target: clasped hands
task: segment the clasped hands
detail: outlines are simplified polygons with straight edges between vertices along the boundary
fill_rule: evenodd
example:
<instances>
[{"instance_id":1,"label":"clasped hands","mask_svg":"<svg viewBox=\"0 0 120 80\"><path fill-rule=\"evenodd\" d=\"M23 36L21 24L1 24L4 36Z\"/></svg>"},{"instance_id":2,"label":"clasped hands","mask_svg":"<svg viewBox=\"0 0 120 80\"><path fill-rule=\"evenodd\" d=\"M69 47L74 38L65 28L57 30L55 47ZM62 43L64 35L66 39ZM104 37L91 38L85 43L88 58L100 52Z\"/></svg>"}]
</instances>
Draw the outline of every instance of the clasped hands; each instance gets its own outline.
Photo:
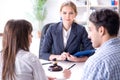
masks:
<instances>
[{"instance_id":1,"label":"clasped hands","mask_svg":"<svg viewBox=\"0 0 120 80\"><path fill-rule=\"evenodd\" d=\"M53 60L55 58L58 60L62 60L62 61L66 60L76 62L83 62L87 60L89 58L87 56L81 57L78 58L78 57L72 55L68 52L65 52L61 53L61 55L51 55L49 58L49 60Z\"/></svg>"},{"instance_id":2,"label":"clasped hands","mask_svg":"<svg viewBox=\"0 0 120 80\"><path fill-rule=\"evenodd\" d=\"M58 60L63 60L76 61L77 59L77 57L76 57L72 55L71 56L69 52L64 52L60 55L59 56L57 59Z\"/></svg>"}]
</instances>

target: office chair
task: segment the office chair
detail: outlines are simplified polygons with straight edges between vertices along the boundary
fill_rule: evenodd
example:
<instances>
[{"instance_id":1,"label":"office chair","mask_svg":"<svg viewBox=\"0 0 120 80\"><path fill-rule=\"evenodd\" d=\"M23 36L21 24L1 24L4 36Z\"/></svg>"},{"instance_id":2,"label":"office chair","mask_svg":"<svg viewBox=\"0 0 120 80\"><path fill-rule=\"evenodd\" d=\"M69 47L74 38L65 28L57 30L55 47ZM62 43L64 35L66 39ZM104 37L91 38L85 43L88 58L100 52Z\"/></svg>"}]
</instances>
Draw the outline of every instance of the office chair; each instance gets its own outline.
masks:
<instances>
[{"instance_id":1,"label":"office chair","mask_svg":"<svg viewBox=\"0 0 120 80\"><path fill-rule=\"evenodd\" d=\"M50 25L55 24L53 23L49 23L45 25L44 25L43 29L42 29L40 41L39 50L39 54L40 52L40 50L43 43L44 37ZM39 58L40 58L40 57L39 56Z\"/></svg>"}]
</instances>

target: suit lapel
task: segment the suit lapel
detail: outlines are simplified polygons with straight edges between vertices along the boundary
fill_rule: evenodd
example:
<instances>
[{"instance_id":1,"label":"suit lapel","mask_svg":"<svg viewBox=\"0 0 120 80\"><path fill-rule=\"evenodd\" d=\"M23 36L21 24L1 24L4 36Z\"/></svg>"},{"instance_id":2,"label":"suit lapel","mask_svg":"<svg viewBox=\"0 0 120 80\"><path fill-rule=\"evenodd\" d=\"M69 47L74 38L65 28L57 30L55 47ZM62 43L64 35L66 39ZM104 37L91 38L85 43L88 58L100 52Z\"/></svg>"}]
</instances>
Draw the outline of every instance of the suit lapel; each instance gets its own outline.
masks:
<instances>
[{"instance_id":1,"label":"suit lapel","mask_svg":"<svg viewBox=\"0 0 120 80\"><path fill-rule=\"evenodd\" d=\"M64 48L63 35L63 27L61 26L63 26L61 22L57 27L58 27L56 31L55 31L57 35L56 34L57 41L56 41L58 46L59 46L60 49L64 50L68 49L70 45L72 42L72 40L73 42L75 38L76 39L77 34L76 36L77 32L76 34L77 30L77 29L74 23L73 22L72 26L69 38L68 38L66 47Z\"/></svg>"},{"instance_id":2,"label":"suit lapel","mask_svg":"<svg viewBox=\"0 0 120 80\"><path fill-rule=\"evenodd\" d=\"M57 39L57 43L60 49L64 50L63 35L62 24L61 22L57 27L58 27L56 31L57 37L56 35Z\"/></svg>"}]
</instances>

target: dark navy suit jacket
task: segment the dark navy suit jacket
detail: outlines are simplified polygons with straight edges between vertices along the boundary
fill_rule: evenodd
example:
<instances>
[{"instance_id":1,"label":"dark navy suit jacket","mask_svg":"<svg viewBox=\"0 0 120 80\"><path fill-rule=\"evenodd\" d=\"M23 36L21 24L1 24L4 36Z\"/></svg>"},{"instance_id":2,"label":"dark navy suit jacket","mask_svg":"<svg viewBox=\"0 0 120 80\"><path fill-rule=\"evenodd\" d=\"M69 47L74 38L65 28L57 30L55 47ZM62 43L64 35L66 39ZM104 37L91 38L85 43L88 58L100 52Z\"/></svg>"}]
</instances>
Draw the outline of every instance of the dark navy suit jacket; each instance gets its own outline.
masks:
<instances>
[{"instance_id":1,"label":"dark navy suit jacket","mask_svg":"<svg viewBox=\"0 0 120 80\"><path fill-rule=\"evenodd\" d=\"M62 22L61 22L54 24L50 26L49 27L44 37L44 38L41 48L39 52L39 56L42 60L43 59L49 60L49 56L52 54L59 55L63 52L68 52L72 55L77 52L81 50L81 44L83 49L84 50L89 50L93 49L92 44L90 40L89 38L88 40L88 35L86 30L85 27L76 23L73 23L71 29L70 35L68 39L66 47L64 47L63 38L63 28L62 24L63 26Z\"/></svg>"}]
</instances>

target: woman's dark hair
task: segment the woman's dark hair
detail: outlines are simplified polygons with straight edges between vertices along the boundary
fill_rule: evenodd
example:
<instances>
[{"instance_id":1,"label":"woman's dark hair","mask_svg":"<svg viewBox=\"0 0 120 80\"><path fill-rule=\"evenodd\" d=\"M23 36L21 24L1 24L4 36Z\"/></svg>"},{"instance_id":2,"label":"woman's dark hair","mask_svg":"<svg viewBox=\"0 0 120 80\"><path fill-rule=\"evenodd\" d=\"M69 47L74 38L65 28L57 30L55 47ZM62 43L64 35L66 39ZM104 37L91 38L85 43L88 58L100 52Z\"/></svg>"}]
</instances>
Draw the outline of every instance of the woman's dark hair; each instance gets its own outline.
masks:
<instances>
[{"instance_id":1,"label":"woman's dark hair","mask_svg":"<svg viewBox=\"0 0 120 80\"><path fill-rule=\"evenodd\" d=\"M26 51L29 51L29 47L30 45L28 36L31 34L32 30L32 24L29 22L25 20L12 20L14 19L10 20L6 23L4 30L3 37L3 47L2 51L3 61L2 78L2 80L6 80L6 79L10 80L14 80L15 73L14 68L15 70L15 61L16 55L18 51L18 50L22 49Z\"/></svg>"},{"instance_id":2,"label":"woman's dark hair","mask_svg":"<svg viewBox=\"0 0 120 80\"><path fill-rule=\"evenodd\" d=\"M100 26L102 26L107 29L108 33L112 36L117 35L119 30L119 24L120 20L119 15L117 12L110 9L103 9L96 11L92 13L91 14L89 18L89 22L90 20L96 27L97 30Z\"/></svg>"}]
</instances>

